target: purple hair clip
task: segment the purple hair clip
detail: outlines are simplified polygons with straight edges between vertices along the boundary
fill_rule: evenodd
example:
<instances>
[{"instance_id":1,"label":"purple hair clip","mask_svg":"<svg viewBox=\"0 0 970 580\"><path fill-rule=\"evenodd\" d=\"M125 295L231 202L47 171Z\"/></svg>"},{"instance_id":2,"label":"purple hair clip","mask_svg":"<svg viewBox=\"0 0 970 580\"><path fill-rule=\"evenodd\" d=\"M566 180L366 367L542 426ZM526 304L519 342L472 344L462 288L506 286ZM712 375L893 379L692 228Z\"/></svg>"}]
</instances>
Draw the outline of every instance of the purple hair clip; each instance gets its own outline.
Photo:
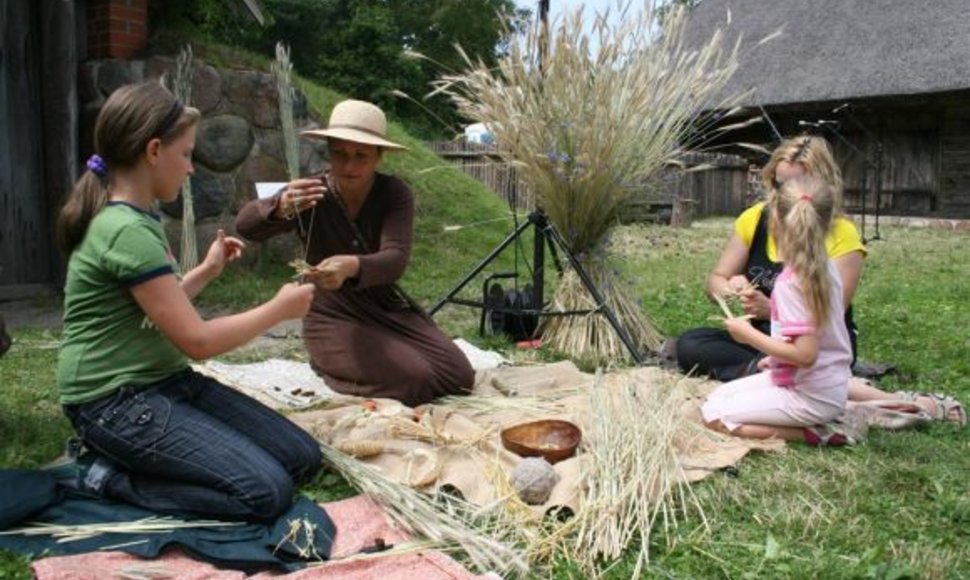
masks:
<instances>
[{"instance_id":1,"label":"purple hair clip","mask_svg":"<svg viewBox=\"0 0 970 580\"><path fill-rule=\"evenodd\" d=\"M86 165L87 169L94 173L96 175L101 178L106 178L108 174L107 166L103 158L96 154L94 154L87 160Z\"/></svg>"}]
</instances>

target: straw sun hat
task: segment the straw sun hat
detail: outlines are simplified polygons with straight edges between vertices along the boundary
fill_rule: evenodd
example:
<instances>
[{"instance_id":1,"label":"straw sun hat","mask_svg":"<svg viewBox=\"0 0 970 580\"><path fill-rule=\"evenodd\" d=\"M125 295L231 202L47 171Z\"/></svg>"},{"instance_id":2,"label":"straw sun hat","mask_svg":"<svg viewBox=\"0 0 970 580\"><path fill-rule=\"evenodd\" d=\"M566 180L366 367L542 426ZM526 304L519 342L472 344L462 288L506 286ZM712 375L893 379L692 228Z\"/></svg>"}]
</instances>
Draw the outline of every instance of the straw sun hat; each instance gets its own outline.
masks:
<instances>
[{"instance_id":1,"label":"straw sun hat","mask_svg":"<svg viewBox=\"0 0 970 580\"><path fill-rule=\"evenodd\" d=\"M327 128L314 130L302 131L301 135L313 138L332 138L372 145L391 150L403 150L407 148L386 139L386 119L382 110L375 105L368 102L357 100L344 100L337 104L332 110Z\"/></svg>"}]
</instances>

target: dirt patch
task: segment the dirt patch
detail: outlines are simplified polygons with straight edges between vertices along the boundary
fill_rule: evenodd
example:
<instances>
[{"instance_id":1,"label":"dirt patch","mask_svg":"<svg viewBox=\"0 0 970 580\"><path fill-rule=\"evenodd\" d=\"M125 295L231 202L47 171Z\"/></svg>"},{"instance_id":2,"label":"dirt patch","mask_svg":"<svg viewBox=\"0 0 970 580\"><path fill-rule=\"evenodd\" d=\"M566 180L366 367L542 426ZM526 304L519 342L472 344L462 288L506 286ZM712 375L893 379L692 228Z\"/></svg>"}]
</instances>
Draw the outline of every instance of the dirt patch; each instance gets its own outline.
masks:
<instances>
[{"instance_id":1,"label":"dirt patch","mask_svg":"<svg viewBox=\"0 0 970 580\"><path fill-rule=\"evenodd\" d=\"M63 305L60 297L44 297L0 302L0 313L6 324L7 331L14 335L18 329L27 328L61 331L63 327ZM279 324L245 345L228 354L229 358L250 359L259 359L265 356L274 356L301 360L305 359L301 337L301 320L289 320ZM229 310L218 308L200 309L200 315L207 320L233 313Z\"/></svg>"},{"instance_id":2,"label":"dirt patch","mask_svg":"<svg viewBox=\"0 0 970 580\"><path fill-rule=\"evenodd\" d=\"M6 322L8 331L26 327L54 330L61 330L63 314L62 305L59 298L51 297L44 297L21 300L4 301L0 303L0 314Z\"/></svg>"}]
</instances>

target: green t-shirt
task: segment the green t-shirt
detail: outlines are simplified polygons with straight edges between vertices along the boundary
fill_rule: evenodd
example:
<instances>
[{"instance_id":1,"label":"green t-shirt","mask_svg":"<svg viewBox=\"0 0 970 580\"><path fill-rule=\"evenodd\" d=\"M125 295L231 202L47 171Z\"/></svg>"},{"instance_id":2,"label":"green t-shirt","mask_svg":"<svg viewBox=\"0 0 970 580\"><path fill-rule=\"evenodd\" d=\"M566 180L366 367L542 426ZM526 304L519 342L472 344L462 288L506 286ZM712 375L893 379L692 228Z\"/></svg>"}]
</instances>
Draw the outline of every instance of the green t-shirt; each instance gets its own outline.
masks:
<instances>
[{"instance_id":1,"label":"green t-shirt","mask_svg":"<svg viewBox=\"0 0 970 580\"><path fill-rule=\"evenodd\" d=\"M178 266L170 250L158 216L123 203L109 203L91 222L83 240L70 256L65 291L64 334L57 367L57 378L61 404L78 404L102 397L125 385L137 386L155 382L186 368L189 360L157 328L147 317L129 291L130 287L162 275L178 274Z\"/></svg>"}]
</instances>

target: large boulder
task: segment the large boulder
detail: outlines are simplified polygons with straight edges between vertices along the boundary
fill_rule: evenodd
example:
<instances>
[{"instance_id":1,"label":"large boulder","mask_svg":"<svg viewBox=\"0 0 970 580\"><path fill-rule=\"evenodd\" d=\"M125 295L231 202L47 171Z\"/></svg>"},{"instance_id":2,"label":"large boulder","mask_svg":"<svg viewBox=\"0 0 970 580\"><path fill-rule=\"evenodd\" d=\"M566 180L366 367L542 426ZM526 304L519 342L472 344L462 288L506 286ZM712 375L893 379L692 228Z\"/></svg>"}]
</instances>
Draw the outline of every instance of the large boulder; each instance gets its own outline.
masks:
<instances>
[{"instance_id":1,"label":"large boulder","mask_svg":"<svg viewBox=\"0 0 970 580\"><path fill-rule=\"evenodd\" d=\"M274 128L279 126L279 112L276 82L273 75L256 71L244 70L228 70L223 72L224 86L224 92L228 102L227 106L229 110L252 121L257 127L268 128Z\"/></svg>"},{"instance_id":2,"label":"large boulder","mask_svg":"<svg viewBox=\"0 0 970 580\"><path fill-rule=\"evenodd\" d=\"M254 137L252 129L246 119L235 115L219 115L212 117L204 118L200 123L197 133L195 149L195 158L206 166L217 171L228 171L236 167L247 158L254 143Z\"/></svg>"},{"instance_id":3,"label":"large boulder","mask_svg":"<svg viewBox=\"0 0 970 580\"><path fill-rule=\"evenodd\" d=\"M194 173L191 178L194 216L198 220L210 217L220 216L227 207L231 196L235 189L235 181L232 175L216 173L197 164ZM181 194L177 200L171 203L159 205L162 211L173 218L181 219L183 211L183 199Z\"/></svg>"},{"instance_id":4,"label":"large boulder","mask_svg":"<svg viewBox=\"0 0 970 580\"><path fill-rule=\"evenodd\" d=\"M222 100L222 78L218 71L212 65L195 65L194 70L190 101L192 106L198 109L205 115L213 112Z\"/></svg>"},{"instance_id":5,"label":"large boulder","mask_svg":"<svg viewBox=\"0 0 970 580\"><path fill-rule=\"evenodd\" d=\"M101 62L97 69L97 88L105 98L123 85L141 82L144 77L144 61L129 61L113 59L109 59Z\"/></svg>"}]
</instances>

